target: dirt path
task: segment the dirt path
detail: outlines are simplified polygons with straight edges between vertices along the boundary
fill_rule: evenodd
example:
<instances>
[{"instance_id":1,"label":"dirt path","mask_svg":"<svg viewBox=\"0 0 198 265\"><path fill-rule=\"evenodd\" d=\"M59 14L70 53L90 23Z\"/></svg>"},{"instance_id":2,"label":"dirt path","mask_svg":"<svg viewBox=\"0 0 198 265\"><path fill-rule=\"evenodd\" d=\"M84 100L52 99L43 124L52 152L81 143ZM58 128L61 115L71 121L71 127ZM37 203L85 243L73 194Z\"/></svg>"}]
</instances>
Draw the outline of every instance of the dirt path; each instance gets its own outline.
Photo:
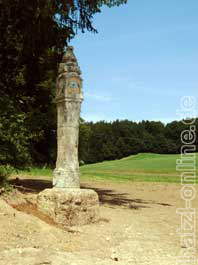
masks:
<instances>
[{"instance_id":1,"label":"dirt path","mask_svg":"<svg viewBox=\"0 0 198 265\"><path fill-rule=\"evenodd\" d=\"M114 264L125 265L132 264L172 265L176 264L176 258L180 253L182 249L179 235L175 231L180 228L181 224L180 216L176 214L176 209L185 206L180 196L181 185L169 184L133 183L126 182L119 183L103 181L83 181L82 186L88 188L93 188L98 192L101 204L100 209L100 222L96 224L64 230L42 220L36 216L34 209L29 209L30 214L15 210L3 200L0 199L0 265L39 265L43 264L64 265L96 265L109 265ZM41 180L25 180L22 184L27 187L36 188L37 192L51 185L49 182ZM13 199L9 198L10 203L17 201L21 203L34 200L35 193L28 192L25 194L17 193ZM194 202L194 208L197 205L198 199L197 197ZM23 211L28 211L24 206ZM196 220L198 224L198 214Z\"/></svg>"}]
</instances>

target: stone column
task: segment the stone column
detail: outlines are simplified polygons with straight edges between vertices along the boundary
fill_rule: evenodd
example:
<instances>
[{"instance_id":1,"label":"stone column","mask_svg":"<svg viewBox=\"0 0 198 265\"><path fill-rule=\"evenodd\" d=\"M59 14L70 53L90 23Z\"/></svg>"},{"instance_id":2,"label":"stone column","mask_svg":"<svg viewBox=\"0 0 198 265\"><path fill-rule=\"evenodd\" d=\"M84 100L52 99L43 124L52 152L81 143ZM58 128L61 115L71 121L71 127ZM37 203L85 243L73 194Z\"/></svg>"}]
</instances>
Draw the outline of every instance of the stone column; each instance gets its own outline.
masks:
<instances>
[{"instance_id":1,"label":"stone column","mask_svg":"<svg viewBox=\"0 0 198 265\"><path fill-rule=\"evenodd\" d=\"M64 226L81 225L92 223L98 221L99 217L99 202L98 195L94 190L88 189L80 189L80 183L79 179L80 175L79 170L78 151L79 126L81 103L83 99L82 92L82 84L81 73L72 47L68 47L60 65L57 79L56 88L57 119L57 156L56 167L54 171L53 184L53 189L47 189L39 193L37 197L37 209L57 223Z\"/></svg>"},{"instance_id":2,"label":"stone column","mask_svg":"<svg viewBox=\"0 0 198 265\"><path fill-rule=\"evenodd\" d=\"M59 71L56 86L57 119L57 155L56 168L54 171L53 186L60 188L80 188L79 179L79 175L78 148L79 130L79 126L81 103L83 99L82 90L82 78L80 77L81 73L77 60L73 52L73 47L68 47L62 61L59 66Z\"/></svg>"}]
</instances>

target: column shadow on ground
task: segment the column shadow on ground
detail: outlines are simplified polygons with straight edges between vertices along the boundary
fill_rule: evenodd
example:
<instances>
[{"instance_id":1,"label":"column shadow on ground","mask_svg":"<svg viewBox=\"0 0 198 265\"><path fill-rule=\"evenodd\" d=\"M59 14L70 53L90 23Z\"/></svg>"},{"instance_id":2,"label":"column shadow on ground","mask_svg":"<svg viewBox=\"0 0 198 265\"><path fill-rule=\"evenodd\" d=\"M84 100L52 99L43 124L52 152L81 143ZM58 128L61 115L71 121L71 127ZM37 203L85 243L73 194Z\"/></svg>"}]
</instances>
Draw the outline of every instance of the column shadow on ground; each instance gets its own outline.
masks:
<instances>
[{"instance_id":1,"label":"column shadow on ground","mask_svg":"<svg viewBox=\"0 0 198 265\"><path fill-rule=\"evenodd\" d=\"M148 208L152 208L153 204L156 204L167 207L168 206L173 206L171 205L166 203L162 203L156 202L152 200L145 200L137 198L130 198L132 194L126 193L119 193L118 191L110 189L96 188L91 186L81 185L82 190L83 189L92 189L96 191L99 197L100 203L103 205L107 205L111 207L118 206L127 207L125 208L133 209ZM15 179L10 181L10 184L14 186L17 190L26 194L29 193L37 194L45 189L52 188L52 182L47 180L33 179L21 179L17 178Z\"/></svg>"}]
</instances>

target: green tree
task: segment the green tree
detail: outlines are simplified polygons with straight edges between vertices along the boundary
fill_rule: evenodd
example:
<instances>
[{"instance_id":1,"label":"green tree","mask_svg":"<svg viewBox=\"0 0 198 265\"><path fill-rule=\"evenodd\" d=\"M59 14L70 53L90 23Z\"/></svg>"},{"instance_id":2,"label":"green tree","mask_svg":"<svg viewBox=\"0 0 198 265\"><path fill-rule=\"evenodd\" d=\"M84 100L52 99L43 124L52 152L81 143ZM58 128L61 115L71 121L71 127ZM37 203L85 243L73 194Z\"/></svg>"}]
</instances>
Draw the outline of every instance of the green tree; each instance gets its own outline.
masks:
<instances>
[{"instance_id":1,"label":"green tree","mask_svg":"<svg viewBox=\"0 0 198 265\"><path fill-rule=\"evenodd\" d=\"M79 153L78 151L79 157L79 161L81 161L81 163L88 163L90 160L90 141L92 134L92 128L90 124L81 119L79 131Z\"/></svg>"},{"instance_id":2,"label":"green tree","mask_svg":"<svg viewBox=\"0 0 198 265\"><path fill-rule=\"evenodd\" d=\"M46 1L42 0L34 1L12 0L0 0L0 70L1 74L0 83L0 94L1 98L0 115L0 141L1 145L0 154L0 163L11 163L17 166L23 166L32 162L38 164L46 163L50 164L54 163L56 150L56 111L53 103L57 65L68 42L77 34L79 30L83 32L86 30L96 32L92 24L94 14L101 12L101 8L104 4L110 7L126 3L126 0L71 0L67 1L57 0L52 0Z\"/></svg>"}]
</instances>

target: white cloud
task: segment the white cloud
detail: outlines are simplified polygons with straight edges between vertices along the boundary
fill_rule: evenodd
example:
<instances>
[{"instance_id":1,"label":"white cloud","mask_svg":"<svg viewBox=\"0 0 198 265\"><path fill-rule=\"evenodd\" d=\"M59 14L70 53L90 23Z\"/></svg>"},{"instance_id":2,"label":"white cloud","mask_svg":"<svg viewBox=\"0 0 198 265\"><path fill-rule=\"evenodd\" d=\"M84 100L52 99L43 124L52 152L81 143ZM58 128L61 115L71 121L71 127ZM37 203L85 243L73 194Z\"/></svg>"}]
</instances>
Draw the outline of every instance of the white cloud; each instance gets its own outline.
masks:
<instances>
[{"instance_id":1,"label":"white cloud","mask_svg":"<svg viewBox=\"0 0 198 265\"><path fill-rule=\"evenodd\" d=\"M110 102L111 100L111 98L105 95L101 95L88 92L86 93L85 91L85 98L89 98L89 99L101 102Z\"/></svg>"},{"instance_id":2,"label":"white cloud","mask_svg":"<svg viewBox=\"0 0 198 265\"><path fill-rule=\"evenodd\" d=\"M165 118L160 118L148 119L151 121L160 121L165 124L175 121L178 121L182 119L174 117L168 118L169 117Z\"/></svg>"},{"instance_id":3,"label":"white cloud","mask_svg":"<svg viewBox=\"0 0 198 265\"><path fill-rule=\"evenodd\" d=\"M83 115L82 113L82 117L85 121L92 122L90 121L95 122L104 120L107 121L106 117L104 115L100 114L85 114Z\"/></svg>"}]
</instances>

